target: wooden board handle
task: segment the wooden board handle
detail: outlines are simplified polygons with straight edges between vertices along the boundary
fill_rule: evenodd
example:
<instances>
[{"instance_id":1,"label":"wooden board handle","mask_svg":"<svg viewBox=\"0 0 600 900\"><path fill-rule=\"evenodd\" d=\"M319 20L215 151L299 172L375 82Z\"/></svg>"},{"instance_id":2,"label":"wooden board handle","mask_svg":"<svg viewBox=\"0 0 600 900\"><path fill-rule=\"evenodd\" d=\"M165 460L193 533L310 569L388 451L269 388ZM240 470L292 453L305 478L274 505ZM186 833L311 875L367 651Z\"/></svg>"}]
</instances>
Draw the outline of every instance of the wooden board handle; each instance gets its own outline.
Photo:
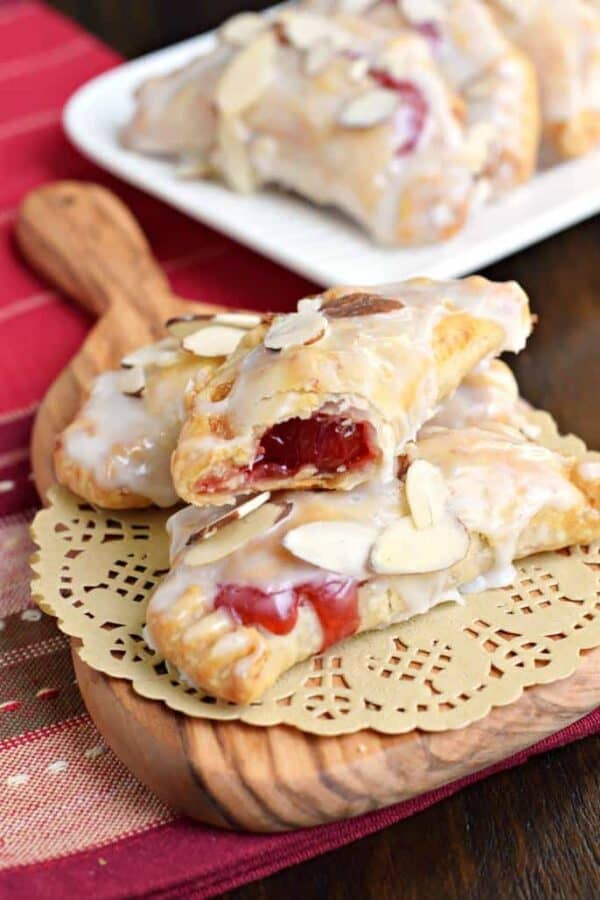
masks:
<instances>
[{"instance_id":1,"label":"wooden board handle","mask_svg":"<svg viewBox=\"0 0 600 900\"><path fill-rule=\"evenodd\" d=\"M166 309L173 299L167 280L153 256L145 236L130 212L114 194L99 186L82 182L65 181L53 183L30 192L22 203L19 213L16 231L18 243L26 259L41 274L96 316L101 316L117 305L121 313L137 311L154 331L162 326Z\"/></svg>"}]
</instances>

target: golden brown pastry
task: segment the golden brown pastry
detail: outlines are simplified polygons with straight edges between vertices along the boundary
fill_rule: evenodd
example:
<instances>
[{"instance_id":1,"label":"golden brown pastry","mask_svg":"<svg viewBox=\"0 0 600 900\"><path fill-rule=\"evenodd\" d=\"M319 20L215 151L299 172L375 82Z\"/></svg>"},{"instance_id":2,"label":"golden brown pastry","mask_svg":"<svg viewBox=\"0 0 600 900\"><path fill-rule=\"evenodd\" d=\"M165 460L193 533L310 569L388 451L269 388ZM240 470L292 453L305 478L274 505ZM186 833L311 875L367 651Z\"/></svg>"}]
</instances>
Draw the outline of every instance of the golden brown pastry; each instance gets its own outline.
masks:
<instances>
[{"instance_id":1,"label":"golden brown pastry","mask_svg":"<svg viewBox=\"0 0 600 900\"><path fill-rule=\"evenodd\" d=\"M170 328L182 337L174 336L134 352L124 359L120 370L103 373L95 379L89 396L76 418L58 438L54 456L57 479L80 496L97 505L113 509L142 507L152 505L169 507L178 501L170 474L170 458L185 416L185 389L192 379L197 385L211 376L228 352L232 351L247 329L262 321L257 314L224 314L213 317L196 316L172 321Z\"/></svg>"},{"instance_id":2,"label":"golden brown pastry","mask_svg":"<svg viewBox=\"0 0 600 900\"><path fill-rule=\"evenodd\" d=\"M482 171L489 182L492 195L498 195L530 178L536 165L540 126L540 114L536 74L532 62L505 37L487 6L480 0L325 0L305 0L305 6L321 13L353 13L391 31L402 32L411 29L427 41L439 71L464 102L467 141L477 147L483 161Z\"/></svg>"},{"instance_id":3,"label":"golden brown pastry","mask_svg":"<svg viewBox=\"0 0 600 900\"><path fill-rule=\"evenodd\" d=\"M348 492L289 492L255 497L233 510L186 508L170 519L174 568L151 597L147 615L148 641L190 681L219 698L243 704L256 700L292 665L351 635L401 621L447 600L460 601L461 593L510 584L514 575L512 561L530 554L600 538L600 463L564 457L532 442L511 427L496 429L431 427L407 451L407 467L401 479L388 484L372 482Z\"/></svg>"},{"instance_id":4,"label":"golden brown pastry","mask_svg":"<svg viewBox=\"0 0 600 900\"><path fill-rule=\"evenodd\" d=\"M520 351L532 327L527 298L515 283L494 284L478 276L444 283L421 279L376 288L337 288L300 301L298 313L278 317L270 325L255 329L209 382L190 392L190 412L173 456L172 473L178 495L196 505L228 503L236 495L283 488L349 489L372 478L393 479L404 446L478 362L506 350Z\"/></svg>"},{"instance_id":5,"label":"golden brown pastry","mask_svg":"<svg viewBox=\"0 0 600 900\"><path fill-rule=\"evenodd\" d=\"M463 225L473 205L481 202L480 174L486 163L481 151L482 135L472 135L465 123L464 101L442 80L425 41L410 31L393 34L362 19L344 16L324 17L306 11L289 10L273 15L242 14L221 27L217 48L170 75L148 82L138 91L136 113L122 134L123 143L133 150L176 158L182 172L193 177L220 177L233 189L247 193L267 184L280 185L320 205L333 205L363 226L377 241L387 244L417 244L448 238Z\"/></svg>"}]
</instances>

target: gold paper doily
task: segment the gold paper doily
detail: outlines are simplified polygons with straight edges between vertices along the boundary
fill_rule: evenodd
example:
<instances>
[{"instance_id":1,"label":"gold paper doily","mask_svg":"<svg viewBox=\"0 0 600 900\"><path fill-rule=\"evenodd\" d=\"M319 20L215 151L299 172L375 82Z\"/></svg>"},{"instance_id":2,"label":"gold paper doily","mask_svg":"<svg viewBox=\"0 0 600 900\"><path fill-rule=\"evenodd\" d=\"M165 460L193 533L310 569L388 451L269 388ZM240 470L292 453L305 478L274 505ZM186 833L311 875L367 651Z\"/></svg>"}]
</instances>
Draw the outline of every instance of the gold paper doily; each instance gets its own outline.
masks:
<instances>
[{"instance_id":1,"label":"gold paper doily","mask_svg":"<svg viewBox=\"0 0 600 900\"><path fill-rule=\"evenodd\" d=\"M600 645L600 544L530 557L517 565L518 579L512 587L469 596L464 606L445 604L407 623L353 638L292 669L257 703L244 707L217 701L177 681L172 672L145 644L143 630L147 597L168 567L168 545L164 525L168 514L160 510L126 512L98 511L60 487L50 492L51 506L37 515L31 532L40 550L32 557L34 597L45 612L57 617L60 630L83 641L78 654L90 666L109 675L130 680L137 694L162 701L174 710L193 716L224 720L236 719L255 725L287 724L320 735L344 734L367 728L386 733L402 733L417 728L432 731L460 728L485 716L492 708L514 702L527 686L555 681L571 674L579 663L580 651ZM541 442L580 457L586 449L576 437L559 438L553 420L545 413L533 413L532 420L542 428Z\"/></svg>"}]
</instances>

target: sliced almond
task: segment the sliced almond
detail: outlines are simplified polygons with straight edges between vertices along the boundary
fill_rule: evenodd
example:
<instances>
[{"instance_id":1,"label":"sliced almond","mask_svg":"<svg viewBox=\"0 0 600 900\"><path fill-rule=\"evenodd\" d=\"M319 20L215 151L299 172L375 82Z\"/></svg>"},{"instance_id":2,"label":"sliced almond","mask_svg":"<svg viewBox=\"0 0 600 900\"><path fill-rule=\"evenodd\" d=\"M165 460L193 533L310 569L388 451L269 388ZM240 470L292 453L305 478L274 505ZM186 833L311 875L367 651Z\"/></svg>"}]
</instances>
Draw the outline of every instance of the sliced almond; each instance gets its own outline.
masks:
<instances>
[{"instance_id":1,"label":"sliced almond","mask_svg":"<svg viewBox=\"0 0 600 900\"><path fill-rule=\"evenodd\" d=\"M262 16L257 13L249 12L244 12L230 18L221 28L219 32L222 39L227 43L236 47L243 47L255 38L268 27L268 21Z\"/></svg>"},{"instance_id":2,"label":"sliced almond","mask_svg":"<svg viewBox=\"0 0 600 900\"><path fill-rule=\"evenodd\" d=\"M323 313L330 319L355 317L393 312L402 309L405 305L400 301L374 294L357 292L328 300L322 308Z\"/></svg>"},{"instance_id":3,"label":"sliced almond","mask_svg":"<svg viewBox=\"0 0 600 900\"><path fill-rule=\"evenodd\" d=\"M204 326L215 324L226 325L245 330L250 330L261 323L263 317L258 314L246 313L220 313L216 314L195 314L170 318L166 323L165 327L175 337L181 340L187 336L196 332Z\"/></svg>"},{"instance_id":4,"label":"sliced almond","mask_svg":"<svg viewBox=\"0 0 600 900\"><path fill-rule=\"evenodd\" d=\"M230 355L236 348L246 332L241 329L221 324L211 324L197 330L183 338L182 343L183 349L202 357L217 357Z\"/></svg>"},{"instance_id":5,"label":"sliced almond","mask_svg":"<svg viewBox=\"0 0 600 900\"><path fill-rule=\"evenodd\" d=\"M320 311L323 300L322 295L313 295L300 299L297 304L297 312L313 312Z\"/></svg>"},{"instance_id":6,"label":"sliced almond","mask_svg":"<svg viewBox=\"0 0 600 900\"><path fill-rule=\"evenodd\" d=\"M181 159L176 168L176 174L178 178L187 179L205 178L214 174L214 168L208 157L201 154L187 156Z\"/></svg>"},{"instance_id":7,"label":"sliced almond","mask_svg":"<svg viewBox=\"0 0 600 900\"><path fill-rule=\"evenodd\" d=\"M282 19L282 27L289 42L297 49L305 51L324 41L335 42L339 44L343 32L326 18L322 16L308 12L294 12Z\"/></svg>"},{"instance_id":8,"label":"sliced almond","mask_svg":"<svg viewBox=\"0 0 600 900\"><path fill-rule=\"evenodd\" d=\"M340 5L340 12L346 13L352 15L360 15L368 10L370 6L374 6L374 0L341 0Z\"/></svg>"},{"instance_id":9,"label":"sliced almond","mask_svg":"<svg viewBox=\"0 0 600 900\"><path fill-rule=\"evenodd\" d=\"M378 538L371 553L370 562L375 572L382 574L417 574L437 571L451 567L466 556L469 545L469 538L467 530L457 518L447 514L435 525L425 529L418 529L411 516L404 516L384 530Z\"/></svg>"},{"instance_id":10,"label":"sliced almond","mask_svg":"<svg viewBox=\"0 0 600 900\"><path fill-rule=\"evenodd\" d=\"M350 521L321 521L302 525L288 532L283 539L283 545L295 556L318 567L341 574L352 576L360 576L366 572L370 552L379 532L372 526Z\"/></svg>"},{"instance_id":11,"label":"sliced almond","mask_svg":"<svg viewBox=\"0 0 600 900\"><path fill-rule=\"evenodd\" d=\"M161 366L174 364L180 361L179 347L178 343L174 338L170 337L149 345L144 346L136 350L124 357L121 361L122 368L130 368L138 366L144 366L157 365Z\"/></svg>"},{"instance_id":12,"label":"sliced almond","mask_svg":"<svg viewBox=\"0 0 600 900\"><path fill-rule=\"evenodd\" d=\"M225 557L242 547L251 540L262 535L289 514L290 505L284 506L280 504L267 502L242 519L237 519L226 524L222 528L218 528L212 536L199 541L193 545L184 556L184 564L191 566L197 566L209 564Z\"/></svg>"},{"instance_id":13,"label":"sliced almond","mask_svg":"<svg viewBox=\"0 0 600 900\"><path fill-rule=\"evenodd\" d=\"M225 116L237 116L255 104L262 96L274 72L274 61L277 45L275 36L269 31L259 36L233 57L220 80L216 93L216 102L218 110Z\"/></svg>"},{"instance_id":14,"label":"sliced almond","mask_svg":"<svg viewBox=\"0 0 600 900\"><path fill-rule=\"evenodd\" d=\"M398 106L399 100L396 92L384 88L374 87L349 100L342 108L337 117L337 121L346 128L369 128L381 123L390 118Z\"/></svg>"},{"instance_id":15,"label":"sliced almond","mask_svg":"<svg viewBox=\"0 0 600 900\"><path fill-rule=\"evenodd\" d=\"M144 368L141 366L134 366L125 370L119 374L118 386L121 393L128 396L141 397L145 387L146 382Z\"/></svg>"},{"instance_id":16,"label":"sliced almond","mask_svg":"<svg viewBox=\"0 0 600 900\"><path fill-rule=\"evenodd\" d=\"M272 350L282 350L294 346L313 344L322 339L326 333L329 326L327 320L321 313L308 311L289 314L273 323L264 338L264 346Z\"/></svg>"},{"instance_id":17,"label":"sliced almond","mask_svg":"<svg viewBox=\"0 0 600 900\"><path fill-rule=\"evenodd\" d=\"M244 518L259 508L270 499L270 491L265 491L242 501L237 505L231 505L214 508L203 518L201 526L190 535L185 543L187 547L213 535L217 530L230 522Z\"/></svg>"},{"instance_id":18,"label":"sliced almond","mask_svg":"<svg viewBox=\"0 0 600 900\"><path fill-rule=\"evenodd\" d=\"M323 40L309 48L305 56L304 65L305 72L310 76L317 74L326 68L333 59L336 53L335 48L329 40Z\"/></svg>"},{"instance_id":19,"label":"sliced almond","mask_svg":"<svg viewBox=\"0 0 600 900\"><path fill-rule=\"evenodd\" d=\"M407 500L414 523L418 529L425 529L435 525L441 520L444 514L449 496L448 489L443 475L439 468L425 460L417 459L408 468L405 484Z\"/></svg>"},{"instance_id":20,"label":"sliced almond","mask_svg":"<svg viewBox=\"0 0 600 900\"><path fill-rule=\"evenodd\" d=\"M448 6L446 0L397 0L401 11L412 24L421 24L439 21L444 18L448 11Z\"/></svg>"},{"instance_id":21,"label":"sliced almond","mask_svg":"<svg viewBox=\"0 0 600 900\"><path fill-rule=\"evenodd\" d=\"M214 316L214 323L219 324L228 325L247 330L253 329L263 321L263 317L259 314L255 313L227 313L219 313Z\"/></svg>"},{"instance_id":22,"label":"sliced almond","mask_svg":"<svg viewBox=\"0 0 600 900\"><path fill-rule=\"evenodd\" d=\"M259 184L259 178L252 165L248 152L243 123L233 118L223 118L219 121L217 130L218 144L218 157L223 176L227 184L235 191L245 194L253 192Z\"/></svg>"},{"instance_id":23,"label":"sliced almond","mask_svg":"<svg viewBox=\"0 0 600 900\"><path fill-rule=\"evenodd\" d=\"M348 73L351 80L357 82L362 80L368 74L370 67L370 61L365 57L360 57L352 62Z\"/></svg>"}]
</instances>

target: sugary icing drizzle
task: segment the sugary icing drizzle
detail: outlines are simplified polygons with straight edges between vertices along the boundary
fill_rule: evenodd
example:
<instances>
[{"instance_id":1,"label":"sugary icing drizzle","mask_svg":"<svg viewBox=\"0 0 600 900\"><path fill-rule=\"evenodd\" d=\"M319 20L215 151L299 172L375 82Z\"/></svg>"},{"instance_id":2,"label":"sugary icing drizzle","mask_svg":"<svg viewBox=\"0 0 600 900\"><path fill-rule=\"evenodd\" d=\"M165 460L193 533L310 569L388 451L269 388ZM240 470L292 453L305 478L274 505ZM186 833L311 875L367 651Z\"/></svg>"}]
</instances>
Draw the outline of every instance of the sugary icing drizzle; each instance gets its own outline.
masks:
<instances>
[{"instance_id":1,"label":"sugary icing drizzle","mask_svg":"<svg viewBox=\"0 0 600 900\"><path fill-rule=\"evenodd\" d=\"M376 575L366 561L353 577L313 565L287 551L282 541L287 533L309 522L367 523L379 532L408 512L402 483L385 485L375 482L347 492L289 492L278 496L279 501L291 504L291 513L267 532L252 539L245 547L218 561L202 567L186 566L184 549L179 552L173 570L150 600L154 611L166 611L190 585L198 587L208 606L226 606L239 621L281 634L293 629L299 606L311 604L321 622L323 646L332 635L367 627L374 608L372 601L390 588L403 599L394 620L406 618L447 599L459 600L456 574L450 569L415 575ZM447 482L451 510L471 533L491 548L476 565L477 582L469 587L480 590L510 583L514 573L511 564L523 549L522 537L540 510L577 508L582 496L568 478L568 462L553 452L530 442L514 429L454 429L432 428L410 451L411 459L424 459L438 467ZM179 523L188 537L196 514L201 519L206 512L187 509L173 516L169 525L174 543L181 548L185 542L178 535ZM553 546L554 535L544 532L543 522L534 534L540 549ZM328 617L327 604L335 604L334 595L341 595L345 601Z\"/></svg>"},{"instance_id":2,"label":"sugary icing drizzle","mask_svg":"<svg viewBox=\"0 0 600 900\"><path fill-rule=\"evenodd\" d=\"M526 295L514 283L494 284L476 276L462 281L435 282L418 278L404 283L366 288L340 288L309 300L315 306L322 304L327 316L327 302L348 295L359 297L382 297L399 304L383 313L330 318L325 334L309 346L294 345L273 353L262 342L221 373L222 380L234 382L225 399L213 399L213 385L198 394L195 405L196 416L225 418L228 424L226 436L213 433L193 437L195 452L211 452L221 444L228 445L228 456L243 450L250 461L260 458L260 439L266 428L295 418L310 419L318 415L345 418L351 423L369 422L376 435L379 458L372 457L370 473L388 482L396 476L395 460L407 441L414 439L419 428L434 415L440 398L433 347L433 331L443 318L461 311L499 324L505 336L499 349L517 351L523 346L531 327ZM202 480L194 487L198 493L243 487L248 475L231 471L218 481ZM298 307L305 311L308 301L303 300Z\"/></svg>"}]
</instances>

